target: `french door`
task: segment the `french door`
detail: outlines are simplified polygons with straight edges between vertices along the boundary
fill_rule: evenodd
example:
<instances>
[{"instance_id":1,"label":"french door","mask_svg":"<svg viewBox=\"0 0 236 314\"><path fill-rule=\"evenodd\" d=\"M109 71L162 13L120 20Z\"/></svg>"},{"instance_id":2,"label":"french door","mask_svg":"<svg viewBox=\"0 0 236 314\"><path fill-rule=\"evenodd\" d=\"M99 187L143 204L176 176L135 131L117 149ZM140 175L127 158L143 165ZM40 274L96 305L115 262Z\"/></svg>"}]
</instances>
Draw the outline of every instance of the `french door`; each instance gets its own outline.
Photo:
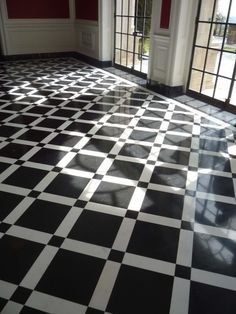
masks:
<instances>
[{"instance_id":1,"label":"french door","mask_svg":"<svg viewBox=\"0 0 236 314\"><path fill-rule=\"evenodd\" d=\"M128 69L138 75L140 74L144 76L148 73L148 67L150 44L151 15L152 11L152 0L115 0L115 38L114 61L115 66L124 67L122 68Z\"/></svg>"},{"instance_id":2,"label":"french door","mask_svg":"<svg viewBox=\"0 0 236 314\"><path fill-rule=\"evenodd\" d=\"M188 90L192 95L196 94L201 95L210 100L228 107L234 110L236 109L236 0L200 0L198 14L196 24L195 36L193 49L191 66L188 85Z\"/></svg>"}]
</instances>

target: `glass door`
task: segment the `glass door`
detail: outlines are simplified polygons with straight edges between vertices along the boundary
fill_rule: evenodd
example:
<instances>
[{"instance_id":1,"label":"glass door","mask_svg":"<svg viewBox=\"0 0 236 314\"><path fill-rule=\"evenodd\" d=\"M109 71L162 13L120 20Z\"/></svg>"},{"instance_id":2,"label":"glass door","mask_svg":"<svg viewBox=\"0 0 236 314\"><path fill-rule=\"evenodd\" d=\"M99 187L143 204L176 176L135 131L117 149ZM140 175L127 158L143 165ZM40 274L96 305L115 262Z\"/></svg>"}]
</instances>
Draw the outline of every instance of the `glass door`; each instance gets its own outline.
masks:
<instances>
[{"instance_id":1,"label":"glass door","mask_svg":"<svg viewBox=\"0 0 236 314\"><path fill-rule=\"evenodd\" d=\"M216 102L218 102L226 106L236 106L236 20L236 0L201 0L199 4L199 10L196 24L195 39L193 50L192 59L188 87L191 94L199 94Z\"/></svg>"},{"instance_id":2,"label":"glass door","mask_svg":"<svg viewBox=\"0 0 236 314\"><path fill-rule=\"evenodd\" d=\"M148 71L148 65L150 45L151 14L152 12L152 0L116 0L115 9L115 38L114 61L115 65L129 70L138 74L142 74L146 75Z\"/></svg>"}]
</instances>

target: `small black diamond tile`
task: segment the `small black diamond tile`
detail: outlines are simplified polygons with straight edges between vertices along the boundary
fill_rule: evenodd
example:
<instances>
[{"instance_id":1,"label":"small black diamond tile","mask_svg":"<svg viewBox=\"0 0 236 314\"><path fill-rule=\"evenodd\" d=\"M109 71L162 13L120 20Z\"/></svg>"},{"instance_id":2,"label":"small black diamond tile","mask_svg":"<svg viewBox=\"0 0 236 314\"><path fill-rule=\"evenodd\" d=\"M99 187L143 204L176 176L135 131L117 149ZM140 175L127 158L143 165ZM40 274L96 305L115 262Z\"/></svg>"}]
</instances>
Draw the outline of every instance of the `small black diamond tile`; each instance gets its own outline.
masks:
<instances>
[{"instance_id":1,"label":"small black diamond tile","mask_svg":"<svg viewBox=\"0 0 236 314\"><path fill-rule=\"evenodd\" d=\"M113 154L108 154L108 156L106 157L113 159L114 159L118 156L117 155Z\"/></svg>"},{"instance_id":2,"label":"small black diamond tile","mask_svg":"<svg viewBox=\"0 0 236 314\"><path fill-rule=\"evenodd\" d=\"M156 164L156 161L150 160L149 161L148 159L147 164L154 165Z\"/></svg>"},{"instance_id":3,"label":"small black diamond tile","mask_svg":"<svg viewBox=\"0 0 236 314\"><path fill-rule=\"evenodd\" d=\"M185 195L195 197L196 195L196 191L188 190L189 189L185 190Z\"/></svg>"},{"instance_id":4,"label":"small black diamond tile","mask_svg":"<svg viewBox=\"0 0 236 314\"><path fill-rule=\"evenodd\" d=\"M89 307L88 309L87 307L87 310L85 314L102 314L105 312L95 309Z\"/></svg>"},{"instance_id":5,"label":"small black diamond tile","mask_svg":"<svg viewBox=\"0 0 236 314\"><path fill-rule=\"evenodd\" d=\"M194 229L194 223L193 223L186 221L181 221L181 229L191 231L195 230Z\"/></svg>"},{"instance_id":6,"label":"small black diamond tile","mask_svg":"<svg viewBox=\"0 0 236 314\"><path fill-rule=\"evenodd\" d=\"M198 170L198 168L197 167L189 166L188 165L188 169L189 171L193 171L197 172Z\"/></svg>"},{"instance_id":7,"label":"small black diamond tile","mask_svg":"<svg viewBox=\"0 0 236 314\"><path fill-rule=\"evenodd\" d=\"M31 191L28 195L28 197L37 198L38 198L41 193L42 192L35 191Z\"/></svg>"},{"instance_id":8,"label":"small black diamond tile","mask_svg":"<svg viewBox=\"0 0 236 314\"><path fill-rule=\"evenodd\" d=\"M108 259L109 260L119 263L122 263L125 253L117 250L112 249L110 252Z\"/></svg>"},{"instance_id":9,"label":"small black diamond tile","mask_svg":"<svg viewBox=\"0 0 236 314\"><path fill-rule=\"evenodd\" d=\"M62 237L56 236L54 235L50 240L48 243L48 245L54 246L56 247L60 247L62 244L64 240L64 238Z\"/></svg>"},{"instance_id":10,"label":"small black diamond tile","mask_svg":"<svg viewBox=\"0 0 236 314\"><path fill-rule=\"evenodd\" d=\"M42 143L38 143L37 146L38 147L44 147L46 145Z\"/></svg>"},{"instance_id":11,"label":"small black diamond tile","mask_svg":"<svg viewBox=\"0 0 236 314\"><path fill-rule=\"evenodd\" d=\"M84 208L87 204L87 202L85 201L79 200L78 199L74 205L75 206L80 208Z\"/></svg>"},{"instance_id":12,"label":"small black diamond tile","mask_svg":"<svg viewBox=\"0 0 236 314\"><path fill-rule=\"evenodd\" d=\"M54 167L53 170L55 172L60 173L62 169L63 168L58 167Z\"/></svg>"},{"instance_id":13,"label":"small black diamond tile","mask_svg":"<svg viewBox=\"0 0 236 314\"><path fill-rule=\"evenodd\" d=\"M127 218L134 219L136 220L138 217L139 212L131 210L127 210L125 217Z\"/></svg>"},{"instance_id":14,"label":"small black diamond tile","mask_svg":"<svg viewBox=\"0 0 236 314\"><path fill-rule=\"evenodd\" d=\"M136 186L143 188L148 188L148 184L150 183L146 182L138 182L138 185Z\"/></svg>"},{"instance_id":15,"label":"small black diamond tile","mask_svg":"<svg viewBox=\"0 0 236 314\"><path fill-rule=\"evenodd\" d=\"M25 304L32 292L32 290L22 287L19 286L12 296L10 300L21 304Z\"/></svg>"},{"instance_id":16,"label":"small black diamond tile","mask_svg":"<svg viewBox=\"0 0 236 314\"><path fill-rule=\"evenodd\" d=\"M93 178L93 179L102 180L103 179L103 175L95 174Z\"/></svg>"},{"instance_id":17,"label":"small black diamond tile","mask_svg":"<svg viewBox=\"0 0 236 314\"><path fill-rule=\"evenodd\" d=\"M14 164L18 165L22 165L26 162L25 161L18 159L20 160L17 160Z\"/></svg>"},{"instance_id":18,"label":"small black diamond tile","mask_svg":"<svg viewBox=\"0 0 236 314\"><path fill-rule=\"evenodd\" d=\"M191 276L191 268L189 267L184 266L180 265L176 265L175 274L176 277L179 277L185 279L190 280Z\"/></svg>"},{"instance_id":19,"label":"small black diamond tile","mask_svg":"<svg viewBox=\"0 0 236 314\"><path fill-rule=\"evenodd\" d=\"M0 232L2 233L6 233L9 229L11 226L10 224L2 222L1 224L0 222Z\"/></svg>"}]
</instances>

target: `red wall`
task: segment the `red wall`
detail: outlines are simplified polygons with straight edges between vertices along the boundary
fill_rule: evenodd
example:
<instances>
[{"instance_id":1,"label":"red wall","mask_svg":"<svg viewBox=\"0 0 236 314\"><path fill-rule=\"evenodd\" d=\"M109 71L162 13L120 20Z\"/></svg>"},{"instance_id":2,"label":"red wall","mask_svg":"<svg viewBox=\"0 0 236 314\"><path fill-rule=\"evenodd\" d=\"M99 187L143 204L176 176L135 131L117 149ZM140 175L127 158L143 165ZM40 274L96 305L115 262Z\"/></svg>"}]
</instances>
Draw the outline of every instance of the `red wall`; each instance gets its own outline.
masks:
<instances>
[{"instance_id":1,"label":"red wall","mask_svg":"<svg viewBox=\"0 0 236 314\"><path fill-rule=\"evenodd\" d=\"M76 18L79 19L93 20L96 21L98 20L98 0L75 0L76 10Z\"/></svg>"},{"instance_id":2,"label":"red wall","mask_svg":"<svg viewBox=\"0 0 236 314\"><path fill-rule=\"evenodd\" d=\"M69 13L69 0L6 0L7 4L8 16L11 19L18 19L39 18L69 18L70 14Z\"/></svg>"},{"instance_id":3,"label":"red wall","mask_svg":"<svg viewBox=\"0 0 236 314\"><path fill-rule=\"evenodd\" d=\"M171 0L162 0L161 18L160 27L166 29L170 28L169 27L170 20L171 4Z\"/></svg>"}]
</instances>

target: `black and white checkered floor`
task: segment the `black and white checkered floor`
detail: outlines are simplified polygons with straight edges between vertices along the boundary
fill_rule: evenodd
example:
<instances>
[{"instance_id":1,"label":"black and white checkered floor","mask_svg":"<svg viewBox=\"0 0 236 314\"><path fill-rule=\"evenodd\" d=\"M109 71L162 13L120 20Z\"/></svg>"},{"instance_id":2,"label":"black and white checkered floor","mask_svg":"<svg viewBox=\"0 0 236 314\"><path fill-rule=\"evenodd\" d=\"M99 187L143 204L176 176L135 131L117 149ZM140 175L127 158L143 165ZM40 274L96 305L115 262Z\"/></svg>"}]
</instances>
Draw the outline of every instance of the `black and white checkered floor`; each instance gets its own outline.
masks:
<instances>
[{"instance_id":1,"label":"black and white checkered floor","mask_svg":"<svg viewBox=\"0 0 236 314\"><path fill-rule=\"evenodd\" d=\"M107 72L81 63L74 59L48 59L1 63L0 78L0 256L0 312L14 314L18 313L93 314L105 313L128 314L200 314L236 314L236 151L233 127L172 100L165 99Z\"/></svg>"}]
</instances>

